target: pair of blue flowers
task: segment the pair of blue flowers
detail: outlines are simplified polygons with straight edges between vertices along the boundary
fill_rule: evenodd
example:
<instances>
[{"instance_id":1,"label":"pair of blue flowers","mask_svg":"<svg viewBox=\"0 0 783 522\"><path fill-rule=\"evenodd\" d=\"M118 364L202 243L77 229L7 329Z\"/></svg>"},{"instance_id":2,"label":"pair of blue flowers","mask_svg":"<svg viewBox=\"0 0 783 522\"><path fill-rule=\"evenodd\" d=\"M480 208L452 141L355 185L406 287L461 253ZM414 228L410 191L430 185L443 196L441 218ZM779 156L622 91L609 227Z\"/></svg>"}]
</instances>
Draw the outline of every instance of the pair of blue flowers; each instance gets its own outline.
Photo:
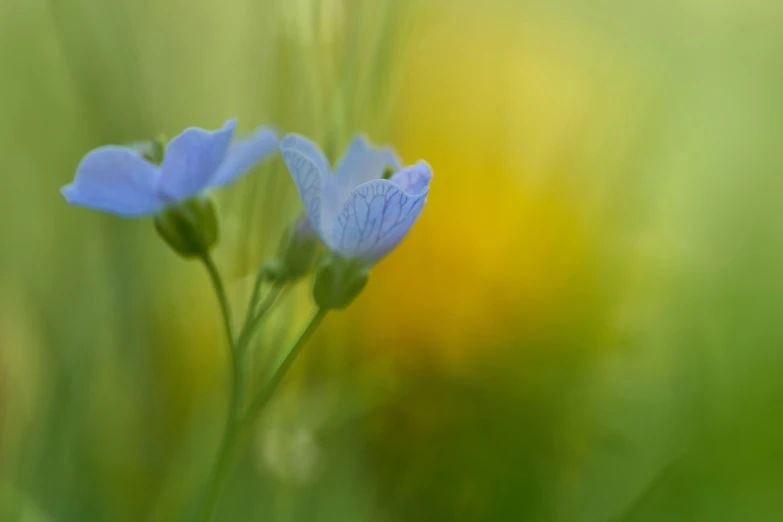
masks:
<instances>
[{"instance_id":1,"label":"pair of blue flowers","mask_svg":"<svg viewBox=\"0 0 783 522\"><path fill-rule=\"evenodd\" d=\"M394 249L407 234L417 219L426 201L433 172L424 160L404 168L391 147L374 147L362 136L355 137L333 173L328 161L317 145L300 135L290 134L278 141L276 131L264 126L243 139L235 139L236 119L230 119L216 132L190 127L167 143L160 165L150 162L136 147L104 146L89 152L79 164L74 181L61 190L67 202L126 217L137 217L161 213L184 202L202 197L210 189L229 184L279 149L296 186L312 228L331 251L345 258L373 264Z\"/></svg>"}]
</instances>

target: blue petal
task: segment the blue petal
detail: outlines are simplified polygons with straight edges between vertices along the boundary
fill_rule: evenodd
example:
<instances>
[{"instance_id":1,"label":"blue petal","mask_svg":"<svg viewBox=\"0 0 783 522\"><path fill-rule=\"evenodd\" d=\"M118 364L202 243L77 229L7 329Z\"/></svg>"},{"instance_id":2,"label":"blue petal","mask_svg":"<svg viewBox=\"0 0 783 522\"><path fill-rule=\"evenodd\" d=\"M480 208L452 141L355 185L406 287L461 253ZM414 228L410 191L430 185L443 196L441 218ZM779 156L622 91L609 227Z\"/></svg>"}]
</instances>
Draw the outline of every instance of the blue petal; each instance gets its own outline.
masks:
<instances>
[{"instance_id":1,"label":"blue petal","mask_svg":"<svg viewBox=\"0 0 783 522\"><path fill-rule=\"evenodd\" d=\"M220 186L231 182L254 166L275 151L277 147L277 132L271 128L265 126L259 128L246 138L236 140L232 143L226 158L214 177L210 182L210 186Z\"/></svg>"},{"instance_id":2,"label":"blue petal","mask_svg":"<svg viewBox=\"0 0 783 522\"><path fill-rule=\"evenodd\" d=\"M61 193L70 204L88 207L126 217L135 217L156 212L163 206L156 193L156 187L159 177L159 172L157 168L143 159L139 154L125 147L113 146L106 146L91 151L83 158L78 167L74 182L62 188Z\"/></svg>"},{"instance_id":3,"label":"blue petal","mask_svg":"<svg viewBox=\"0 0 783 522\"><path fill-rule=\"evenodd\" d=\"M428 187L433 175L431 167L424 161L419 161L414 165L404 168L393 175L389 180L409 194L419 194L428 189Z\"/></svg>"},{"instance_id":4,"label":"blue petal","mask_svg":"<svg viewBox=\"0 0 783 522\"><path fill-rule=\"evenodd\" d=\"M351 193L338 216L332 232L332 248L347 257L358 258L371 262L378 261L398 245L407 234L419 215L425 203L428 189L417 195L408 194L389 180L379 179L362 184Z\"/></svg>"},{"instance_id":5,"label":"blue petal","mask_svg":"<svg viewBox=\"0 0 783 522\"><path fill-rule=\"evenodd\" d=\"M401 168L400 160L392 148L388 146L378 147L372 146L364 135L356 135L348 149L341 160L336 170L337 182L340 188L341 199L345 200L354 188L365 182L382 178L386 167L392 167L395 171Z\"/></svg>"},{"instance_id":6,"label":"blue petal","mask_svg":"<svg viewBox=\"0 0 783 522\"><path fill-rule=\"evenodd\" d=\"M197 128L189 128L170 141L167 146L161 168L161 177L158 189L160 196L170 203L182 200L194 196L207 188L226 157L236 124L236 119L230 119L224 124L223 128L217 131L208 131Z\"/></svg>"},{"instance_id":7,"label":"blue petal","mask_svg":"<svg viewBox=\"0 0 783 522\"><path fill-rule=\"evenodd\" d=\"M328 229L325 225L334 221L339 203L336 192L333 177L330 173L328 163L323 154L317 146L305 137L294 134L288 134L280 141L280 149L287 167L293 179L307 214L316 230L327 245L327 238L323 231Z\"/></svg>"}]
</instances>

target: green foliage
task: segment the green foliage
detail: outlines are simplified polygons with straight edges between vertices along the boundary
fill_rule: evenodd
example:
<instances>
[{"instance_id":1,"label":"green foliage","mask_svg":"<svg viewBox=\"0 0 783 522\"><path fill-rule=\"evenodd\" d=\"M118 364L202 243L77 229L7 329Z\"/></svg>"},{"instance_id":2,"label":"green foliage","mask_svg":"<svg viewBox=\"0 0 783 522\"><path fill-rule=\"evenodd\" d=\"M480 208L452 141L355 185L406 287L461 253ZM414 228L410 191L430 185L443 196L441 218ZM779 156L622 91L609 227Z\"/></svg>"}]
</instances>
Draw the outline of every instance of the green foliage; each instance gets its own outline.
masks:
<instances>
[{"instance_id":1,"label":"green foliage","mask_svg":"<svg viewBox=\"0 0 783 522\"><path fill-rule=\"evenodd\" d=\"M783 422L778 410L783 394L783 239L781 218L783 13L775 2L439 1L284 0L205 2L186 0L6 0L0 4L0 151L2 158L0 225L0 520L27 522L178 522L196 514L224 419L227 364L218 310L201 266L174 257L144 221L126 221L66 206L58 193L85 152L104 143L125 143L195 124L212 129L234 114L248 127L267 122L314 137L333 158L354 131L365 130L377 141L412 130L395 126L402 68L431 37L461 43L465 34L442 34L459 7L502 28L527 19L543 24L540 33L519 31L518 47L537 54L543 69L556 77L567 55L592 82L591 113L570 119L568 140L534 142L539 128L522 137L509 108L493 116L498 128L471 128L463 149L480 148L486 169L472 164L468 182L434 166L445 195L472 199L445 229L424 229L433 243L460 236L500 202L483 197L477 186L498 181L497 146L510 141L525 159L552 166L539 186L558 190L591 222L592 251L582 262L590 277L577 302L561 303L556 327L486 321L462 367L412 333L384 339L391 327L370 340L331 318L257 427L225 491L217 520L380 522L394 521L731 522L781 521ZM231 303L246 303L247 277L273 252L300 208L280 160L220 194L222 237L214 258L228 272ZM301 327L310 287L292 290L258 338L247 388L255 391ZM472 248L460 244L431 267L412 254L409 270L460 287L470 279L482 281L479 309L516 318L486 273L508 265L491 259L464 274L451 272L452 261ZM431 289L401 280L393 283L408 302L423 298ZM478 91L451 104L455 113L482 99ZM583 87L564 78L562 98L578 97ZM522 272L530 245L520 243L513 252ZM372 284L345 314L366 309ZM485 82L500 85L510 72L498 69ZM470 56L444 54L440 63L465 61ZM498 237L506 237L508 223L491 223ZM623 92L641 109L627 112ZM447 207L434 196L428 212Z\"/></svg>"}]
</instances>

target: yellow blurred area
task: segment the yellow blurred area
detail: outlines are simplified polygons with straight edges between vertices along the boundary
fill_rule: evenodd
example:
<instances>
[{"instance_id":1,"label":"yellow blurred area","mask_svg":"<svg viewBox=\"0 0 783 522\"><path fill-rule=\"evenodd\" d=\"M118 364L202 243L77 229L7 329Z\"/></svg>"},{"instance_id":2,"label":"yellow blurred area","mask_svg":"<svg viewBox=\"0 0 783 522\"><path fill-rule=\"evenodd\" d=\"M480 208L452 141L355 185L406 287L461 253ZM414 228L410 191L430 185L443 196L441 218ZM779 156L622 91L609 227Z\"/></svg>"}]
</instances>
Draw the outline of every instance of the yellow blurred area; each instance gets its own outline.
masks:
<instances>
[{"instance_id":1,"label":"yellow blurred area","mask_svg":"<svg viewBox=\"0 0 783 522\"><path fill-rule=\"evenodd\" d=\"M406 161L424 158L432 164L435 176L425 212L411 234L393 254L373 271L369 287L344 320L345 328L363 327L362 340L373 347L388 346L411 356L437 357L457 361L465 357L494 357L486 348L512 339L545 337L568 323L572 314L590 306L586 290L595 283L591 270L606 229L593 210L605 182L605 167L616 158L590 156L603 140L613 140L619 149L632 141L634 128L626 129L645 98L627 93L638 83L626 58L574 20L559 19L547 12L499 7L478 10L460 3L431 14L432 22L407 57L395 121L395 141ZM513 342L512 350L525 349Z\"/></svg>"}]
</instances>

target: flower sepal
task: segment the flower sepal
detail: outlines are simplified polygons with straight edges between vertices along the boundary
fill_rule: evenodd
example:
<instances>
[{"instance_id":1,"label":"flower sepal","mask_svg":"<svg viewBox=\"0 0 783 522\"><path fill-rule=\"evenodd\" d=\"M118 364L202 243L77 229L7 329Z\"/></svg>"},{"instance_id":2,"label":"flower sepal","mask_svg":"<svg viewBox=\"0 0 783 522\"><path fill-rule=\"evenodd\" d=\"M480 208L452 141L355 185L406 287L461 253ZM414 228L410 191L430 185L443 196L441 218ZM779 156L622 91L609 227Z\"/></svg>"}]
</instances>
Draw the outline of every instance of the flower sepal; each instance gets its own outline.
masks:
<instances>
[{"instance_id":1,"label":"flower sepal","mask_svg":"<svg viewBox=\"0 0 783 522\"><path fill-rule=\"evenodd\" d=\"M313 296L316 303L319 307L326 310L333 309L343 309L349 306L361 292L368 282L369 268L368 264L358 259L349 259L332 253L317 267L313 289Z\"/></svg>"},{"instance_id":2,"label":"flower sepal","mask_svg":"<svg viewBox=\"0 0 783 522\"><path fill-rule=\"evenodd\" d=\"M199 196L165 208L155 216L155 226L158 233L169 246L180 255L186 258L202 257L208 254L211 249L217 242L219 234L219 228L215 206L211 199L205 196Z\"/></svg>"}]
</instances>

